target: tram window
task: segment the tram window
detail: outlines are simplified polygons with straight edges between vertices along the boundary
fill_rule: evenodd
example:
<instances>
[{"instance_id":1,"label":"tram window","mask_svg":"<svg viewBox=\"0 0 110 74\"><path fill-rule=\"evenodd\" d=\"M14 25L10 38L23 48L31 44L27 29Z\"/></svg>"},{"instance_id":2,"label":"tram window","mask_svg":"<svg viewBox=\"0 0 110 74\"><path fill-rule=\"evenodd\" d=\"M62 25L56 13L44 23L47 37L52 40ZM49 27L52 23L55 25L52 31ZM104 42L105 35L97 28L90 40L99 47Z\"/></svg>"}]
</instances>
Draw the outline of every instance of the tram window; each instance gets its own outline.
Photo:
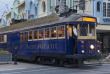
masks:
<instances>
[{"instance_id":1,"label":"tram window","mask_svg":"<svg viewBox=\"0 0 110 74\"><path fill-rule=\"evenodd\" d=\"M80 36L88 36L88 24L83 24L81 25L80 26Z\"/></svg>"},{"instance_id":2,"label":"tram window","mask_svg":"<svg viewBox=\"0 0 110 74\"><path fill-rule=\"evenodd\" d=\"M20 42L22 42L23 38L22 40L23 36L21 32L20 35Z\"/></svg>"},{"instance_id":3,"label":"tram window","mask_svg":"<svg viewBox=\"0 0 110 74\"><path fill-rule=\"evenodd\" d=\"M32 31L29 31L28 36L28 40L32 40Z\"/></svg>"},{"instance_id":4,"label":"tram window","mask_svg":"<svg viewBox=\"0 0 110 74\"><path fill-rule=\"evenodd\" d=\"M95 25L90 24L92 25L89 24L90 29L89 30L90 34L89 32L89 36L95 36Z\"/></svg>"},{"instance_id":5,"label":"tram window","mask_svg":"<svg viewBox=\"0 0 110 74\"><path fill-rule=\"evenodd\" d=\"M39 39L43 39L43 30L39 30Z\"/></svg>"},{"instance_id":6,"label":"tram window","mask_svg":"<svg viewBox=\"0 0 110 74\"><path fill-rule=\"evenodd\" d=\"M25 33L23 33L23 41L25 41Z\"/></svg>"},{"instance_id":7,"label":"tram window","mask_svg":"<svg viewBox=\"0 0 110 74\"><path fill-rule=\"evenodd\" d=\"M52 27L51 30L51 38L57 38L57 27Z\"/></svg>"},{"instance_id":8,"label":"tram window","mask_svg":"<svg viewBox=\"0 0 110 74\"><path fill-rule=\"evenodd\" d=\"M38 34L37 36L37 31L38 30L34 31L33 35L34 33L34 39L37 40Z\"/></svg>"},{"instance_id":9,"label":"tram window","mask_svg":"<svg viewBox=\"0 0 110 74\"><path fill-rule=\"evenodd\" d=\"M1 34L0 38L0 42L2 42L2 38L3 39Z\"/></svg>"},{"instance_id":10,"label":"tram window","mask_svg":"<svg viewBox=\"0 0 110 74\"><path fill-rule=\"evenodd\" d=\"M4 42L7 42L7 35L4 35Z\"/></svg>"},{"instance_id":11,"label":"tram window","mask_svg":"<svg viewBox=\"0 0 110 74\"><path fill-rule=\"evenodd\" d=\"M2 34L1 38L1 42L4 42L4 36Z\"/></svg>"},{"instance_id":12,"label":"tram window","mask_svg":"<svg viewBox=\"0 0 110 74\"><path fill-rule=\"evenodd\" d=\"M58 37L60 38L61 37L65 37L65 26L58 26Z\"/></svg>"},{"instance_id":13,"label":"tram window","mask_svg":"<svg viewBox=\"0 0 110 74\"><path fill-rule=\"evenodd\" d=\"M45 39L49 39L50 37L50 33L49 28L46 28L45 31Z\"/></svg>"}]
</instances>

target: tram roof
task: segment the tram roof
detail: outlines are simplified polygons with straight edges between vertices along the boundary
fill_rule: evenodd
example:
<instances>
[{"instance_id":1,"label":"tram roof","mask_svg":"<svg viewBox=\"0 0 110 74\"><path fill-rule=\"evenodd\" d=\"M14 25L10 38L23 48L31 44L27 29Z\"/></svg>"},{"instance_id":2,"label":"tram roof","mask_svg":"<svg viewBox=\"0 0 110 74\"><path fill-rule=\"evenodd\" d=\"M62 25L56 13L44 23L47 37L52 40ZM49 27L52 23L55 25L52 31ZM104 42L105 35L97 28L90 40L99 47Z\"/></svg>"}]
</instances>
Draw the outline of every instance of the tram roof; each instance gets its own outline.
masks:
<instances>
[{"instance_id":1,"label":"tram roof","mask_svg":"<svg viewBox=\"0 0 110 74\"><path fill-rule=\"evenodd\" d=\"M60 17L56 14L54 14L40 18L34 19L35 20L31 20L24 22L20 23L5 27L1 28L0 30L0 34L9 32L18 31L26 29L34 28L37 27L49 25L59 23L65 22L69 22L82 21L82 17L87 17L96 18L92 16L87 14L81 13L76 13L74 14L73 14L67 17ZM47 19L48 18L50 19Z\"/></svg>"}]
</instances>

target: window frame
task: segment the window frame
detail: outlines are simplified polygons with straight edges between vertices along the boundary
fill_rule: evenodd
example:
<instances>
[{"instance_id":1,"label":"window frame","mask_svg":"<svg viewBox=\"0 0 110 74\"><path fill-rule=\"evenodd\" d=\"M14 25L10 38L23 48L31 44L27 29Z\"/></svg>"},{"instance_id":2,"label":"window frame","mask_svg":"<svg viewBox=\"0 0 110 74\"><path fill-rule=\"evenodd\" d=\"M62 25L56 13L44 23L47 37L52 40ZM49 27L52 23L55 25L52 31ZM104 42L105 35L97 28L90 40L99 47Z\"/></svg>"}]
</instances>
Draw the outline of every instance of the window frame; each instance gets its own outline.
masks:
<instances>
[{"instance_id":1,"label":"window frame","mask_svg":"<svg viewBox=\"0 0 110 74\"><path fill-rule=\"evenodd\" d=\"M38 40L43 40L44 38L44 29L42 28L43 29L38 29ZM43 30L43 35L42 39L39 39L39 30Z\"/></svg>"},{"instance_id":2,"label":"window frame","mask_svg":"<svg viewBox=\"0 0 110 74\"><path fill-rule=\"evenodd\" d=\"M65 29L65 25L60 25L57 27L58 31L60 26L64 26L64 37L59 37L59 30L58 33L57 36L58 34L58 39L64 39L65 37L65 32L66 34Z\"/></svg>"},{"instance_id":3,"label":"window frame","mask_svg":"<svg viewBox=\"0 0 110 74\"><path fill-rule=\"evenodd\" d=\"M47 40L51 39L51 30L49 26L48 28L44 28L44 40ZM49 29L49 38L45 38L45 29Z\"/></svg>"},{"instance_id":4,"label":"window frame","mask_svg":"<svg viewBox=\"0 0 110 74\"><path fill-rule=\"evenodd\" d=\"M100 12L101 10L101 2L99 0L97 3L97 12Z\"/></svg>"},{"instance_id":5,"label":"window frame","mask_svg":"<svg viewBox=\"0 0 110 74\"><path fill-rule=\"evenodd\" d=\"M46 2L44 1L42 1L42 9L43 13L46 12Z\"/></svg>"},{"instance_id":6,"label":"window frame","mask_svg":"<svg viewBox=\"0 0 110 74\"><path fill-rule=\"evenodd\" d=\"M52 27L50 27L50 37L51 39L57 39L58 37L58 26L54 26ZM51 28L53 28L53 27L57 27L56 28L57 33L56 31L56 37L51 38L53 37L51 37L52 32L51 34Z\"/></svg>"}]
</instances>

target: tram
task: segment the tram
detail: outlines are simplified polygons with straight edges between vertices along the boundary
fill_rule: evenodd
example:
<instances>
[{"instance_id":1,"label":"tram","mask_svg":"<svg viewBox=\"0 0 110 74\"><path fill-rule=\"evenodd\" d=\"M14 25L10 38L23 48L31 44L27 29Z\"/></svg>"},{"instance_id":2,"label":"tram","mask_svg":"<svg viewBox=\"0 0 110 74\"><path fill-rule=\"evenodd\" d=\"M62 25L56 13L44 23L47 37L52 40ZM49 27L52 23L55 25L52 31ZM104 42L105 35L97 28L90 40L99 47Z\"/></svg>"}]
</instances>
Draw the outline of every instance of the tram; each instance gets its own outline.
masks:
<instances>
[{"instance_id":1,"label":"tram","mask_svg":"<svg viewBox=\"0 0 110 74\"><path fill-rule=\"evenodd\" d=\"M20 59L34 61L41 63L49 63L63 65L63 64L76 63L82 62L89 59L100 59L100 47L99 42L96 37L96 31L97 19L94 17L86 14L80 13L77 13L73 14L69 15L71 16L63 17L59 17L58 15L54 14L44 17L32 20L31 20L21 23L6 27L0 29L0 50L6 50L12 53L14 57L15 53L15 49L17 48L17 58Z\"/></svg>"}]
</instances>

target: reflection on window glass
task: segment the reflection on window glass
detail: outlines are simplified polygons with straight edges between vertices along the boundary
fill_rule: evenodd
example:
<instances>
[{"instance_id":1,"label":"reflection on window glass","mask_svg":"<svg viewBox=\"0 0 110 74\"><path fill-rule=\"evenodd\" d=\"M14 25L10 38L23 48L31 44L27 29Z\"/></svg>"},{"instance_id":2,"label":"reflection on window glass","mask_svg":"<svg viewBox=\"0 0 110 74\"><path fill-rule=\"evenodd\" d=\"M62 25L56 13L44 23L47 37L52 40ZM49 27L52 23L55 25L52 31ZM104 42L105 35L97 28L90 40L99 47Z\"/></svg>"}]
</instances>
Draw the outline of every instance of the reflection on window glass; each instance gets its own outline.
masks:
<instances>
[{"instance_id":1,"label":"reflection on window glass","mask_svg":"<svg viewBox=\"0 0 110 74\"><path fill-rule=\"evenodd\" d=\"M32 31L30 31L28 36L30 37L28 37L30 41L31 39L32 41Z\"/></svg>"},{"instance_id":2,"label":"reflection on window glass","mask_svg":"<svg viewBox=\"0 0 110 74\"><path fill-rule=\"evenodd\" d=\"M25 33L23 33L23 41L25 41Z\"/></svg>"},{"instance_id":3,"label":"reflection on window glass","mask_svg":"<svg viewBox=\"0 0 110 74\"><path fill-rule=\"evenodd\" d=\"M45 38L50 38L49 34L50 36L49 28L45 29Z\"/></svg>"},{"instance_id":4,"label":"reflection on window glass","mask_svg":"<svg viewBox=\"0 0 110 74\"><path fill-rule=\"evenodd\" d=\"M63 26L59 26L58 29L58 37L65 37L65 27Z\"/></svg>"},{"instance_id":5,"label":"reflection on window glass","mask_svg":"<svg viewBox=\"0 0 110 74\"><path fill-rule=\"evenodd\" d=\"M39 30L39 39L43 39L43 30Z\"/></svg>"},{"instance_id":6,"label":"reflection on window glass","mask_svg":"<svg viewBox=\"0 0 110 74\"><path fill-rule=\"evenodd\" d=\"M88 36L88 24L81 24L80 27L80 36Z\"/></svg>"},{"instance_id":7,"label":"reflection on window glass","mask_svg":"<svg viewBox=\"0 0 110 74\"><path fill-rule=\"evenodd\" d=\"M90 27L89 31L89 33L90 31L89 36L95 36L95 25L90 24L89 27Z\"/></svg>"},{"instance_id":8,"label":"reflection on window glass","mask_svg":"<svg viewBox=\"0 0 110 74\"><path fill-rule=\"evenodd\" d=\"M37 39L38 35L37 37L37 31L34 31L34 39Z\"/></svg>"},{"instance_id":9,"label":"reflection on window glass","mask_svg":"<svg viewBox=\"0 0 110 74\"><path fill-rule=\"evenodd\" d=\"M54 28L51 28L51 38L53 38L57 37L57 31L56 27L52 27Z\"/></svg>"},{"instance_id":10,"label":"reflection on window glass","mask_svg":"<svg viewBox=\"0 0 110 74\"><path fill-rule=\"evenodd\" d=\"M23 38L23 36L21 32L20 34L20 42L22 42Z\"/></svg>"}]
</instances>

